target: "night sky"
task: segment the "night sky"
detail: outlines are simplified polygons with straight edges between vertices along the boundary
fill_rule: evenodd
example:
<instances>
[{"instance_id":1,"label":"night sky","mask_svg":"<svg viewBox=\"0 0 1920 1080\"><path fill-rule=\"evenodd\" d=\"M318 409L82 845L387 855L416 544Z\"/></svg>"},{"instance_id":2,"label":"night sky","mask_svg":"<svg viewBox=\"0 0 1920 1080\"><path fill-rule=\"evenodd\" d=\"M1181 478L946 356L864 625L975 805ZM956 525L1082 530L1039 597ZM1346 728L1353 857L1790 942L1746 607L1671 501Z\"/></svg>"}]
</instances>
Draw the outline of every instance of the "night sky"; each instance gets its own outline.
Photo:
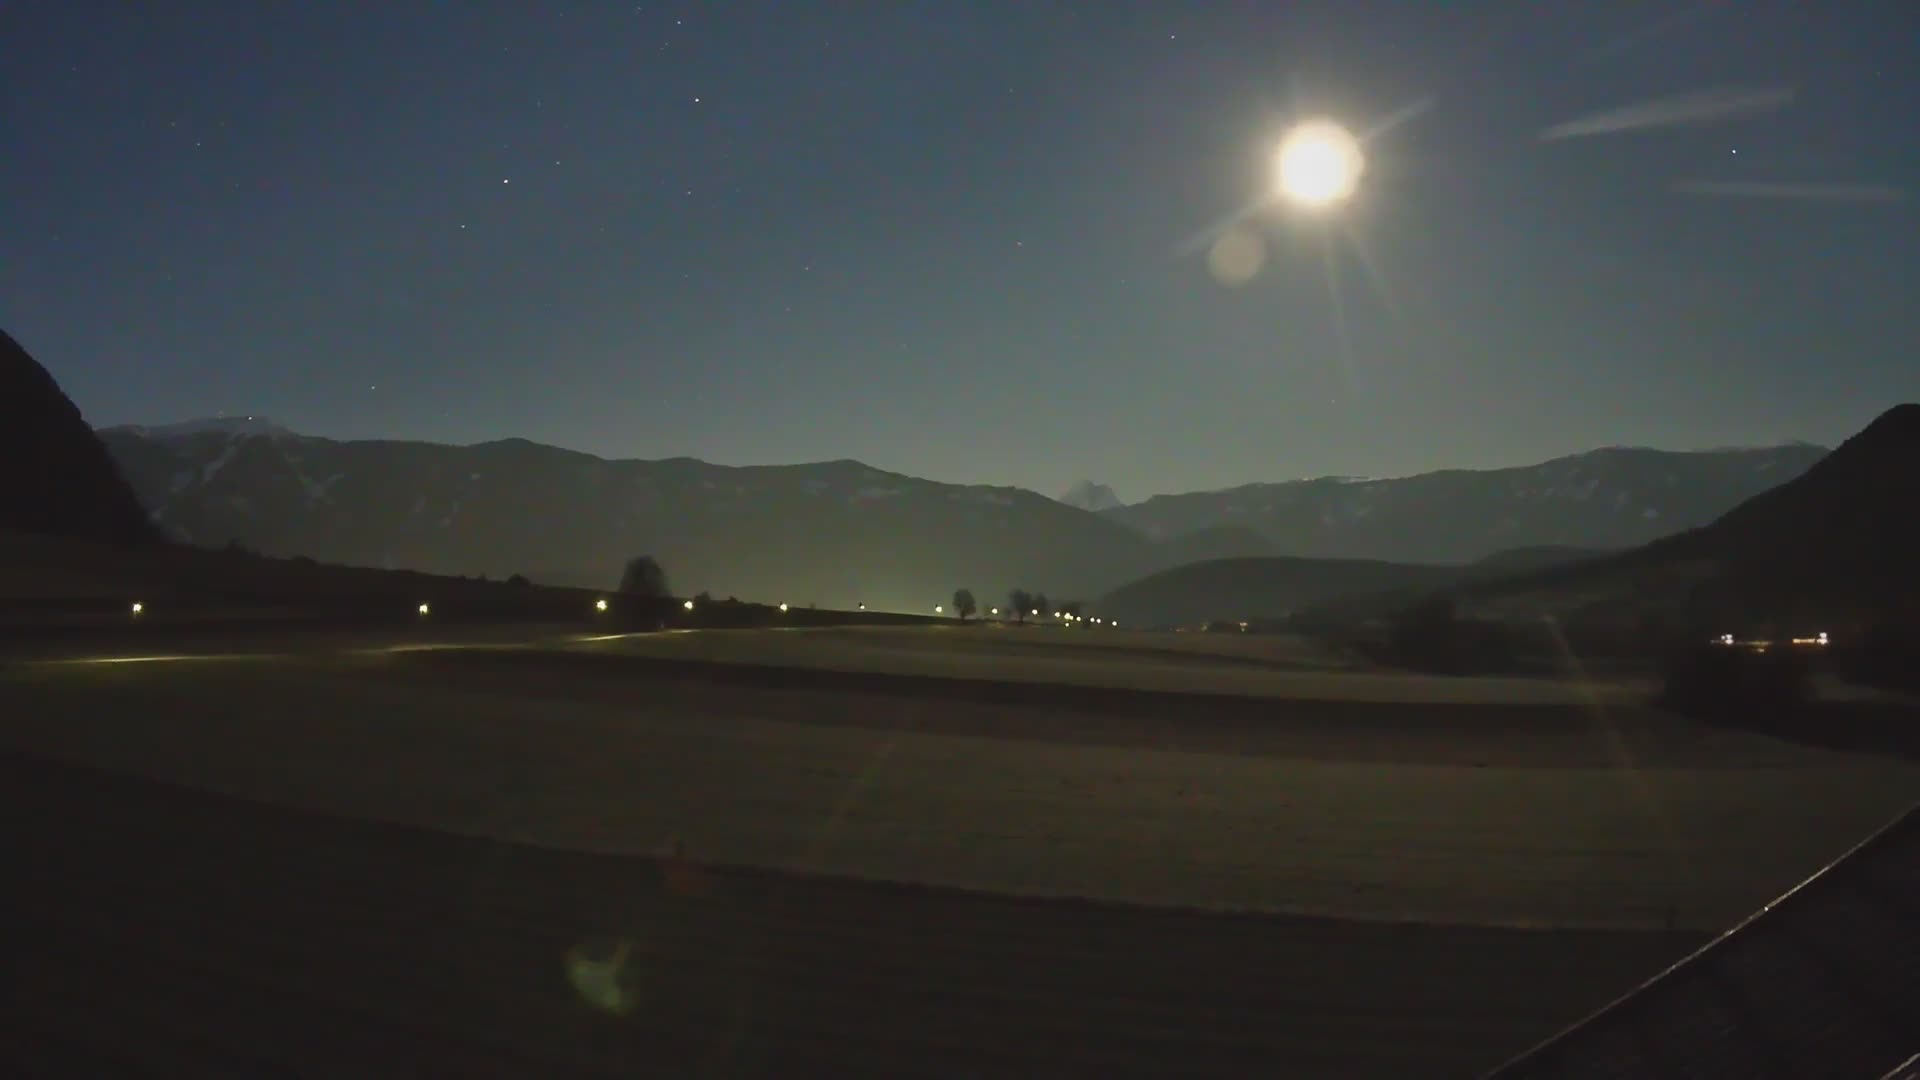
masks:
<instances>
[{"instance_id":1,"label":"night sky","mask_svg":"<svg viewBox=\"0 0 1920 1080\"><path fill-rule=\"evenodd\" d=\"M957 2L685 4L0 0L0 323L47 365L96 425L254 412L309 434L473 442L516 435L614 457L694 456L731 465L852 458L950 482L1014 483L1052 494L1087 476L1131 497L1252 481L1520 464L1608 443L1692 447L1843 438L1890 404L1920 396L1920 11L1911 0L1252 4ZM1331 214L1256 213L1270 259L1250 283L1224 287L1188 241L1269 190L1272 152L1293 118L1327 114L1359 131L1426 99L1434 107L1373 140L1357 198ZM1545 129L1609 109L1731 87L1793 99L1673 126L1542 141Z\"/></svg>"}]
</instances>

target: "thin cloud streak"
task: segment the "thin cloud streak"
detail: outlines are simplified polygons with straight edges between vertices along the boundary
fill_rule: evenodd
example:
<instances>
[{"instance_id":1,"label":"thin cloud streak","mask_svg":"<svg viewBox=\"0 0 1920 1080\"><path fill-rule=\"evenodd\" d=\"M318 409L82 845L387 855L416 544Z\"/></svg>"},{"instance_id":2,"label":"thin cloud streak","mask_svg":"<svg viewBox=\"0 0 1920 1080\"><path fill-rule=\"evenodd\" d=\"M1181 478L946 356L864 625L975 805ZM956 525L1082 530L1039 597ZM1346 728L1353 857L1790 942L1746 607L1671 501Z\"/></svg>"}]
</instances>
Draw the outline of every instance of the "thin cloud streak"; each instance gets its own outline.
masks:
<instances>
[{"instance_id":1,"label":"thin cloud streak","mask_svg":"<svg viewBox=\"0 0 1920 1080\"><path fill-rule=\"evenodd\" d=\"M1780 108L1794 100L1795 92L1791 87L1765 88L1724 87L1691 93L1658 98L1592 113L1546 128L1538 138L1542 141L1554 141L1568 138L1618 134L1715 122L1737 116Z\"/></svg>"},{"instance_id":2,"label":"thin cloud streak","mask_svg":"<svg viewBox=\"0 0 1920 1080\"><path fill-rule=\"evenodd\" d=\"M1901 188L1886 185L1773 182L1729 182L1684 180L1674 183L1673 190L1679 193L1717 197L1780 199L1821 202L1865 204L1882 204L1903 202L1908 194Z\"/></svg>"}]
</instances>

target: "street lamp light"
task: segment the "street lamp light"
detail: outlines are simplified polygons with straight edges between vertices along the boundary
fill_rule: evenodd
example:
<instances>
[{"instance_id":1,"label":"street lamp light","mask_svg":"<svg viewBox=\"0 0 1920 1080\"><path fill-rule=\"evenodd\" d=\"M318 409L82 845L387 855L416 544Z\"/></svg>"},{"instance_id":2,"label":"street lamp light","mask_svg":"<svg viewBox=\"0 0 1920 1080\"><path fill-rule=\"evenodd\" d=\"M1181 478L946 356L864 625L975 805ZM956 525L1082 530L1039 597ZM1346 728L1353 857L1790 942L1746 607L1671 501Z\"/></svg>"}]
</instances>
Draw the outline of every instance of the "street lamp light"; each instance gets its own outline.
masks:
<instances>
[{"instance_id":1,"label":"street lamp light","mask_svg":"<svg viewBox=\"0 0 1920 1080\"><path fill-rule=\"evenodd\" d=\"M595 609L600 612L604 612L608 610L608 601L603 598L595 600Z\"/></svg>"},{"instance_id":2,"label":"street lamp light","mask_svg":"<svg viewBox=\"0 0 1920 1080\"><path fill-rule=\"evenodd\" d=\"M693 600L687 600L683 602L683 609L689 612L694 610L695 605Z\"/></svg>"},{"instance_id":3,"label":"street lamp light","mask_svg":"<svg viewBox=\"0 0 1920 1080\"><path fill-rule=\"evenodd\" d=\"M418 605L417 611L420 616L426 616L430 614L430 604L423 602Z\"/></svg>"}]
</instances>

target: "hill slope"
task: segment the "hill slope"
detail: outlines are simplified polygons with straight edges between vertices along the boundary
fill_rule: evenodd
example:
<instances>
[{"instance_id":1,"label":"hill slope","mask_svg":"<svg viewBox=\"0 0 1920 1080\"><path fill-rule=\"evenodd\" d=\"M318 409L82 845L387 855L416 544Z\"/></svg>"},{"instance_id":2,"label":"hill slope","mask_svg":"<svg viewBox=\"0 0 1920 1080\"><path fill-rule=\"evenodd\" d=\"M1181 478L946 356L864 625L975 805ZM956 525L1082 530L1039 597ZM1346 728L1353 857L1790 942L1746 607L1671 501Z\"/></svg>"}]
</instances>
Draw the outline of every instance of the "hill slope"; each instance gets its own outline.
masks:
<instances>
[{"instance_id":1,"label":"hill slope","mask_svg":"<svg viewBox=\"0 0 1920 1080\"><path fill-rule=\"evenodd\" d=\"M1381 560L1266 557L1220 558L1165 570L1113 591L1099 601L1098 611L1131 624L1160 625L1192 624L1217 619L1274 619L1304 612L1340 611L1351 617L1387 614L1404 606L1420 594L1469 582L1494 579L1597 559L1607 554L1585 549L1541 547L1500 552L1466 566L1385 562Z\"/></svg>"},{"instance_id":2,"label":"hill slope","mask_svg":"<svg viewBox=\"0 0 1920 1080\"><path fill-rule=\"evenodd\" d=\"M93 430L50 375L11 337L0 331L0 494L0 529L104 541L118 544L151 542L159 538L146 513Z\"/></svg>"},{"instance_id":3,"label":"hill slope","mask_svg":"<svg viewBox=\"0 0 1920 1080\"><path fill-rule=\"evenodd\" d=\"M1098 601L1097 612L1130 625L1162 626L1191 624L1217 619L1254 619L1277 618L1345 596L1443 587L1456 581L1462 572L1459 567L1384 562L1378 560L1306 559L1283 557L1223 558L1177 567L1118 588Z\"/></svg>"},{"instance_id":4,"label":"hill slope","mask_svg":"<svg viewBox=\"0 0 1920 1080\"><path fill-rule=\"evenodd\" d=\"M1798 478L1748 499L1706 525L1588 565L1520 578L1475 590L1488 599L1521 597L1538 608L1685 608L1692 614L1746 618L1915 619L1920 613L1920 455L1920 405L1905 404L1889 410Z\"/></svg>"},{"instance_id":5,"label":"hill slope","mask_svg":"<svg viewBox=\"0 0 1920 1080\"><path fill-rule=\"evenodd\" d=\"M1611 447L1524 467L1481 471L1449 470L1396 479L1362 480L1335 478L1244 486L1221 491L1159 496L1105 513L1159 541L1222 525L1250 529L1268 539L1274 551L1300 557L1373 559L1418 563L1465 563L1514 548L1565 546L1605 549L1626 548L1708 522L1752 496L1798 476L1824 456L1826 450L1802 443L1771 448L1686 452Z\"/></svg>"}]
</instances>

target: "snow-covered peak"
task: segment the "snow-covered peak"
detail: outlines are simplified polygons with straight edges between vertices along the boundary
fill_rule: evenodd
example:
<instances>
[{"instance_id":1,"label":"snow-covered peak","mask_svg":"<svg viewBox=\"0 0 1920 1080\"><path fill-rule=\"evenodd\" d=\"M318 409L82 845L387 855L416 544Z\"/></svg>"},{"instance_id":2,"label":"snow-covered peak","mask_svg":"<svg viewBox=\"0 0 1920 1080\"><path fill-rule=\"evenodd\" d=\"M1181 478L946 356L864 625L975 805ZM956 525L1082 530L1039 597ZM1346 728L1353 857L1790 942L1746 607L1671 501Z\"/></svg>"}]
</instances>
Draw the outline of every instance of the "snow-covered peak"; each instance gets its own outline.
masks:
<instances>
[{"instance_id":1,"label":"snow-covered peak","mask_svg":"<svg viewBox=\"0 0 1920 1080\"><path fill-rule=\"evenodd\" d=\"M1096 483L1090 480L1085 480L1075 485L1060 497L1059 501L1067 505L1093 512L1099 512L1118 508L1124 505L1110 486Z\"/></svg>"},{"instance_id":2,"label":"snow-covered peak","mask_svg":"<svg viewBox=\"0 0 1920 1080\"><path fill-rule=\"evenodd\" d=\"M258 414L209 417L162 425L124 425L106 430L130 432L151 438L182 438L211 433L234 435L258 435L281 436L293 434L290 430L273 423L269 418Z\"/></svg>"}]
</instances>

